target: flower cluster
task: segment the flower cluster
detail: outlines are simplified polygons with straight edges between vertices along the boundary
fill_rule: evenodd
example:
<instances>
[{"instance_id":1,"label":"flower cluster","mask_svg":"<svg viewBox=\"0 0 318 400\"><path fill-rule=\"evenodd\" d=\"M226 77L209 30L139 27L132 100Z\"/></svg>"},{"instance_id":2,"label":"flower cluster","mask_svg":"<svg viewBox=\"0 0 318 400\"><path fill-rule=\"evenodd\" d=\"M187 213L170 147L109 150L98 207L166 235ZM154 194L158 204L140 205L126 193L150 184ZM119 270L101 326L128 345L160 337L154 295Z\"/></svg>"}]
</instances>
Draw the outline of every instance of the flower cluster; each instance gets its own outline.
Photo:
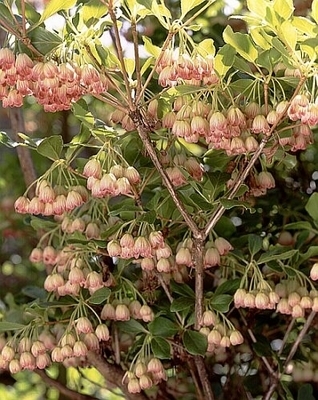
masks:
<instances>
[{"instance_id":1,"label":"flower cluster","mask_svg":"<svg viewBox=\"0 0 318 400\"><path fill-rule=\"evenodd\" d=\"M119 164L114 165L110 168L108 173L105 173L99 160L95 158L91 158L84 166L83 174L87 179L87 187L91 192L92 196L96 198L102 198L108 196L126 195L132 193L132 185L137 185L141 180L139 173L134 167L130 166L126 168Z\"/></svg>"},{"instance_id":2,"label":"flower cluster","mask_svg":"<svg viewBox=\"0 0 318 400\"><path fill-rule=\"evenodd\" d=\"M134 367L134 371L128 371L125 376L128 382L127 385L129 393L138 393L149 388L163 380L167 380L167 375L162 363L159 359L155 357L151 357L147 362L138 360Z\"/></svg>"},{"instance_id":3,"label":"flower cluster","mask_svg":"<svg viewBox=\"0 0 318 400\"><path fill-rule=\"evenodd\" d=\"M204 251L204 257L203 262L205 270L206 269L213 267L219 266L221 262L221 256L228 254L228 252L234 248L230 244L225 238L219 237L213 241L211 240L206 243ZM177 247L176 258L176 263L180 265L184 265L188 267L193 267L194 263L192 255L193 255L193 240L188 238L184 241Z\"/></svg>"},{"instance_id":4,"label":"flower cluster","mask_svg":"<svg viewBox=\"0 0 318 400\"><path fill-rule=\"evenodd\" d=\"M142 304L137 300L123 299L127 301L119 301L116 299L111 302L105 304L103 307L100 315L102 320L127 321L131 318L143 320L145 322L151 322L154 318L154 313L152 309L146 304Z\"/></svg>"},{"instance_id":5,"label":"flower cluster","mask_svg":"<svg viewBox=\"0 0 318 400\"><path fill-rule=\"evenodd\" d=\"M256 308L261 310L268 309L273 309L282 314L292 315L293 318L304 317L307 309L318 311L318 292L313 289L309 291L306 287L301 284L297 279L291 279L289 280L283 280L274 287L274 289L265 289L264 287L259 290L246 291L246 290L242 288L237 290L234 296L234 303L236 307Z\"/></svg>"},{"instance_id":6,"label":"flower cluster","mask_svg":"<svg viewBox=\"0 0 318 400\"><path fill-rule=\"evenodd\" d=\"M45 111L52 112L66 110L70 109L72 104L77 101L85 94L99 94L108 90L108 82L104 75L99 73L93 66L87 65L82 67L64 63L58 64L52 61L39 62L31 60L27 54L23 53L16 55L8 48L0 48L0 98L4 107L21 107L25 96L33 95L38 103L43 105Z\"/></svg>"},{"instance_id":7,"label":"flower cluster","mask_svg":"<svg viewBox=\"0 0 318 400\"><path fill-rule=\"evenodd\" d=\"M88 200L88 193L85 187L80 185L72 186L67 188L60 186L53 188L49 182L45 179L43 179L38 182L35 193L35 196L30 200L25 196L20 196L15 202L15 211L22 214L28 214L50 216L54 215L59 216L67 212L69 212L82 205Z\"/></svg>"},{"instance_id":8,"label":"flower cluster","mask_svg":"<svg viewBox=\"0 0 318 400\"><path fill-rule=\"evenodd\" d=\"M287 115L291 121L301 121L292 130L292 134L287 137L282 135L279 139L281 144L290 146L290 151L304 150L308 144L312 143L313 139L310 127L318 124L318 105L311 103L305 95L297 95L289 105L287 101L282 101L273 107L260 107L256 102L250 102L242 108L233 105L226 110L220 110L206 100L193 99L188 96L181 96L175 99L172 111L166 113L162 119L162 126L170 130L172 134L190 143L195 143L204 140L210 148L225 150L228 155L236 155L254 152L258 146L258 135L269 135L273 126L283 121Z\"/></svg>"},{"instance_id":9,"label":"flower cluster","mask_svg":"<svg viewBox=\"0 0 318 400\"><path fill-rule=\"evenodd\" d=\"M232 345L234 346L242 344L244 340L242 334L233 326L228 327L225 323L222 323L214 312L210 310L206 310L203 314L201 323L202 327L199 331L207 337L208 345L208 352L214 352L218 349L224 349Z\"/></svg>"},{"instance_id":10,"label":"flower cluster","mask_svg":"<svg viewBox=\"0 0 318 400\"><path fill-rule=\"evenodd\" d=\"M159 85L164 87L169 86L175 86L182 82L194 85L208 85L208 86L216 84L219 80L214 69L214 58L210 56L204 58L200 55L191 56L187 53L181 53L177 56L172 49L166 49L157 65L156 71L159 75L158 80Z\"/></svg>"},{"instance_id":11,"label":"flower cluster","mask_svg":"<svg viewBox=\"0 0 318 400\"><path fill-rule=\"evenodd\" d=\"M84 359L88 351L93 351L98 352L100 348L100 342L109 340L109 330L106 324L100 323L94 328L91 321L86 317L81 317L77 319L72 327L67 327L57 324L51 330L44 328L38 336L29 336L24 334L20 337L14 337L8 341L2 337L0 341L0 368L8 370L12 373L16 373L22 370L46 369L52 362L62 362L66 365L76 365Z\"/></svg>"}]
</instances>

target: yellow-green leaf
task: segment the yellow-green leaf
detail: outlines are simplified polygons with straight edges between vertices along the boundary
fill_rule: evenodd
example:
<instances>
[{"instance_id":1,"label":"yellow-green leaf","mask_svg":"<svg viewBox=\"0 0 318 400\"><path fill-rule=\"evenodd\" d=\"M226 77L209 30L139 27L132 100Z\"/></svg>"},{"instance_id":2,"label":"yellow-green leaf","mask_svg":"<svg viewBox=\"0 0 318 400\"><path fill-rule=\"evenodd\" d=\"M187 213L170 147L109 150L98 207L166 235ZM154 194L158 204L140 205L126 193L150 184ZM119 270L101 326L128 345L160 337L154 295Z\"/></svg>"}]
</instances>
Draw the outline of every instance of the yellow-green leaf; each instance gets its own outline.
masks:
<instances>
[{"instance_id":1,"label":"yellow-green leaf","mask_svg":"<svg viewBox=\"0 0 318 400\"><path fill-rule=\"evenodd\" d=\"M214 68L220 77L224 76L232 66L234 62L234 58L236 53L235 49L230 45L226 43L218 52L214 60Z\"/></svg>"},{"instance_id":2,"label":"yellow-green leaf","mask_svg":"<svg viewBox=\"0 0 318 400\"><path fill-rule=\"evenodd\" d=\"M285 20L289 19L293 13L294 9L293 2L293 0L275 0L273 4L273 8L276 13Z\"/></svg>"},{"instance_id":3,"label":"yellow-green leaf","mask_svg":"<svg viewBox=\"0 0 318 400\"><path fill-rule=\"evenodd\" d=\"M261 17L264 18L266 14L266 10L269 3L267 0L247 0L247 7L251 13L256 14L256 15Z\"/></svg>"},{"instance_id":4,"label":"yellow-green leaf","mask_svg":"<svg viewBox=\"0 0 318 400\"><path fill-rule=\"evenodd\" d=\"M153 45L151 41L148 37L144 36L143 37L143 38L145 49L148 53L156 58L158 58L161 52L161 51L160 47Z\"/></svg>"},{"instance_id":5,"label":"yellow-green leaf","mask_svg":"<svg viewBox=\"0 0 318 400\"><path fill-rule=\"evenodd\" d=\"M300 17L296 16L298 17L294 17L292 21L292 25L301 33L306 36L314 38L317 36L316 31L316 24L304 17Z\"/></svg>"},{"instance_id":6,"label":"yellow-green leaf","mask_svg":"<svg viewBox=\"0 0 318 400\"><path fill-rule=\"evenodd\" d=\"M316 23L318 23L318 0L313 0L312 5L312 12L311 14Z\"/></svg>"},{"instance_id":7,"label":"yellow-green leaf","mask_svg":"<svg viewBox=\"0 0 318 400\"><path fill-rule=\"evenodd\" d=\"M76 0L50 0L43 11L41 17L39 21L39 24L43 22L50 17L60 11L69 9L75 6L76 2Z\"/></svg>"},{"instance_id":8,"label":"yellow-green leaf","mask_svg":"<svg viewBox=\"0 0 318 400\"><path fill-rule=\"evenodd\" d=\"M248 34L244 34L237 32L234 33L231 27L227 26L223 33L223 37L225 42L231 45L242 57L251 62L255 61L258 55L258 52L253 43L249 35Z\"/></svg>"},{"instance_id":9,"label":"yellow-green leaf","mask_svg":"<svg viewBox=\"0 0 318 400\"><path fill-rule=\"evenodd\" d=\"M203 0L181 0L181 19L190 11L195 7L199 5L205 1Z\"/></svg>"},{"instance_id":10,"label":"yellow-green leaf","mask_svg":"<svg viewBox=\"0 0 318 400\"><path fill-rule=\"evenodd\" d=\"M203 41L198 44L197 49L198 52L202 57L213 56L215 55L215 50L214 41L211 39L204 39Z\"/></svg>"},{"instance_id":11,"label":"yellow-green leaf","mask_svg":"<svg viewBox=\"0 0 318 400\"><path fill-rule=\"evenodd\" d=\"M125 68L127 72L129 77L131 78L135 70L135 59L125 58L124 63L125 61Z\"/></svg>"},{"instance_id":12,"label":"yellow-green leaf","mask_svg":"<svg viewBox=\"0 0 318 400\"><path fill-rule=\"evenodd\" d=\"M271 47L270 43L269 43L268 39L270 39L270 36L266 34L262 28L255 27L250 29L250 33L253 40L258 46L265 50L269 50ZM267 36L268 38L265 37Z\"/></svg>"},{"instance_id":13,"label":"yellow-green leaf","mask_svg":"<svg viewBox=\"0 0 318 400\"><path fill-rule=\"evenodd\" d=\"M294 51L296 47L297 39L297 31L290 21L284 21L281 25L280 33L281 39L282 37L283 42L289 46L290 50Z\"/></svg>"}]
</instances>

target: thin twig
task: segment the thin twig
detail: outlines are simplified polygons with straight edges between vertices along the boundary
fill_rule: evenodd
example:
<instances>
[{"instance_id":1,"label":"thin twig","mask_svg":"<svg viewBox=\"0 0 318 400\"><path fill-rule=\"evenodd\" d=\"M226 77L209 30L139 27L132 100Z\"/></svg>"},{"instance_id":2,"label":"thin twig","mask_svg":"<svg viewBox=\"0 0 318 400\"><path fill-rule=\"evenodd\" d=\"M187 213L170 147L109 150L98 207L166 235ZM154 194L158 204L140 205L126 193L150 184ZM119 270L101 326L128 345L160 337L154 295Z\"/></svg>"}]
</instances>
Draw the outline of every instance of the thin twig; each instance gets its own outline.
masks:
<instances>
[{"instance_id":1,"label":"thin twig","mask_svg":"<svg viewBox=\"0 0 318 400\"><path fill-rule=\"evenodd\" d=\"M243 322L244 324L247 328L248 333L251 338L251 340L254 342L252 343L257 343L257 341L252 331L248 326L248 324L243 314L240 309L240 314ZM277 375L269 363L266 357L265 356L261 356L261 358L270 374L273 376Z\"/></svg>"},{"instance_id":2,"label":"thin twig","mask_svg":"<svg viewBox=\"0 0 318 400\"><path fill-rule=\"evenodd\" d=\"M206 400L214 400L214 396L208 376L206 368L206 366L202 357L197 355L198 356L194 356L195 361L198 373L203 389L205 397Z\"/></svg>"},{"instance_id":3,"label":"thin twig","mask_svg":"<svg viewBox=\"0 0 318 400\"><path fill-rule=\"evenodd\" d=\"M191 357L188 361L188 364L191 375L196 389L197 399L200 400L204 400L204 396L200 387L197 376L196 375L196 366L193 359Z\"/></svg>"},{"instance_id":4,"label":"thin twig","mask_svg":"<svg viewBox=\"0 0 318 400\"><path fill-rule=\"evenodd\" d=\"M169 193L177 208L181 214L195 238L202 238L202 233L194 221L191 216L187 211L183 203L180 199L174 187L165 171L162 166L148 135L149 129L147 128L139 111L130 112L130 116L135 124L139 135L154 165L157 170L160 174L165 185Z\"/></svg>"},{"instance_id":5,"label":"thin twig","mask_svg":"<svg viewBox=\"0 0 318 400\"><path fill-rule=\"evenodd\" d=\"M295 322L295 318L292 318L292 319L289 324L287 330L285 334L280 348L277 354L279 357L282 354L283 350L288 339L288 337L293 327Z\"/></svg>"},{"instance_id":6,"label":"thin twig","mask_svg":"<svg viewBox=\"0 0 318 400\"><path fill-rule=\"evenodd\" d=\"M124 82L126 89L127 99L129 106L130 110L134 110L134 106L131 93L131 89L125 64L124 60L123 49L122 47L120 35L117 23L117 19L113 8L113 1L109 1L108 8L109 14L113 24L115 43L121 68L121 70Z\"/></svg>"},{"instance_id":7,"label":"thin twig","mask_svg":"<svg viewBox=\"0 0 318 400\"><path fill-rule=\"evenodd\" d=\"M202 322L203 308L204 289L203 287L204 273L203 258L203 254L204 240L195 238L193 248L194 257L195 277L195 329L199 330Z\"/></svg>"},{"instance_id":8,"label":"thin twig","mask_svg":"<svg viewBox=\"0 0 318 400\"><path fill-rule=\"evenodd\" d=\"M271 128L267 136L264 137L260 143L259 146L248 163L245 169L239 176L231 191L226 198L229 199L233 199L246 179L249 173L263 151L265 146L280 123L285 117L288 109L294 97L298 94L306 79L306 77L302 76L290 100L289 100L280 116L276 122ZM209 232L213 229L225 211L226 210L224 206L219 204L210 219L206 225L204 232L207 237Z\"/></svg>"},{"instance_id":9,"label":"thin twig","mask_svg":"<svg viewBox=\"0 0 318 400\"><path fill-rule=\"evenodd\" d=\"M58 381L49 377L43 370L38 370L38 369L33 372L37 373L48 387L54 387L63 395L73 400L96 400L96 398L89 395L82 394L76 391L70 389Z\"/></svg>"},{"instance_id":10,"label":"thin twig","mask_svg":"<svg viewBox=\"0 0 318 400\"><path fill-rule=\"evenodd\" d=\"M132 35L134 48L135 68L136 72L136 80L137 84L136 91L136 97L138 97L141 90L142 81L141 72L140 60L138 42L138 36L136 26L136 21L134 21L131 26Z\"/></svg>"},{"instance_id":11,"label":"thin twig","mask_svg":"<svg viewBox=\"0 0 318 400\"><path fill-rule=\"evenodd\" d=\"M310 327L313 320L316 314L316 312L315 311L311 311L306 322L301 330L298 335L285 361L282 373L284 372L295 354L300 344L307 332Z\"/></svg>"},{"instance_id":12,"label":"thin twig","mask_svg":"<svg viewBox=\"0 0 318 400\"><path fill-rule=\"evenodd\" d=\"M163 276L159 273L158 272L157 277L158 281L162 287L166 295L170 302L171 304L174 300L171 294L167 285L162 277ZM175 312L178 318L180 323L183 324L183 321L181 315L177 312Z\"/></svg>"},{"instance_id":13,"label":"thin twig","mask_svg":"<svg viewBox=\"0 0 318 400\"><path fill-rule=\"evenodd\" d=\"M148 396L143 392L135 394L128 393L127 387L123 382L124 372L119 366L109 363L99 354L89 351L86 357L89 363L97 369L102 375L105 378L107 387L112 389L116 388L120 388L124 394L127 400L149 400Z\"/></svg>"}]
</instances>

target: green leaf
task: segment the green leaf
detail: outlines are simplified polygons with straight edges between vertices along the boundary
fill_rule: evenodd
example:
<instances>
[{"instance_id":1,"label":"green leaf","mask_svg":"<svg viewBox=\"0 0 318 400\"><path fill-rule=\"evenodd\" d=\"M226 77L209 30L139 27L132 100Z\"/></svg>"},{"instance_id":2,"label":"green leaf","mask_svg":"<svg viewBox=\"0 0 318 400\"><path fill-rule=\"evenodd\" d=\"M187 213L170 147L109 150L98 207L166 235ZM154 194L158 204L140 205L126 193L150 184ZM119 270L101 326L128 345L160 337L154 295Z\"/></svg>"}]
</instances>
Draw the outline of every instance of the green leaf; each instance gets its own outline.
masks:
<instances>
[{"instance_id":1,"label":"green leaf","mask_svg":"<svg viewBox=\"0 0 318 400\"><path fill-rule=\"evenodd\" d=\"M102 304L107 299L108 299L111 293L111 291L109 288L105 287L103 287L94 292L90 298L88 300L89 303L92 304Z\"/></svg>"},{"instance_id":2,"label":"green leaf","mask_svg":"<svg viewBox=\"0 0 318 400\"><path fill-rule=\"evenodd\" d=\"M0 322L0 332L4 332L11 331L20 330L26 327L25 326L25 325L17 323L12 322L8 322L4 321L5 322Z\"/></svg>"},{"instance_id":3,"label":"green leaf","mask_svg":"<svg viewBox=\"0 0 318 400\"><path fill-rule=\"evenodd\" d=\"M206 0L181 0L181 19L184 18L185 15L195 7L201 4L201 3L205 1Z\"/></svg>"},{"instance_id":4,"label":"green leaf","mask_svg":"<svg viewBox=\"0 0 318 400\"><path fill-rule=\"evenodd\" d=\"M258 51L253 44L251 39L248 34L244 34L237 32L234 33L231 27L228 25L225 29L223 33L223 37L225 42L232 46L243 58L251 62L255 61L258 55Z\"/></svg>"},{"instance_id":5,"label":"green leaf","mask_svg":"<svg viewBox=\"0 0 318 400\"><path fill-rule=\"evenodd\" d=\"M17 147L18 143L13 141L7 133L3 131L1 131L0 134L0 143L4 145L9 148Z\"/></svg>"},{"instance_id":6,"label":"green leaf","mask_svg":"<svg viewBox=\"0 0 318 400\"><path fill-rule=\"evenodd\" d=\"M47 4L41 15L41 17L38 24L40 24L53 15L57 13L62 10L66 10L71 8L75 6L76 2L76 0L50 0Z\"/></svg>"},{"instance_id":7,"label":"green leaf","mask_svg":"<svg viewBox=\"0 0 318 400\"><path fill-rule=\"evenodd\" d=\"M16 22L13 17L12 14L8 8L3 3L0 3L0 23L2 19L4 21L5 21L4 27L1 22L1 25L4 30L5 28L5 26L9 25L12 30L16 31Z\"/></svg>"},{"instance_id":8,"label":"green leaf","mask_svg":"<svg viewBox=\"0 0 318 400\"><path fill-rule=\"evenodd\" d=\"M272 355L272 350L269 341L263 336L258 335L257 338L257 342L252 345L253 348L256 354L260 357L271 357Z\"/></svg>"},{"instance_id":9,"label":"green leaf","mask_svg":"<svg viewBox=\"0 0 318 400\"><path fill-rule=\"evenodd\" d=\"M152 44L151 40L147 37L146 36L142 36L142 38L144 42L144 47L145 49L148 53L156 58L158 58L161 52L161 48Z\"/></svg>"},{"instance_id":10,"label":"green leaf","mask_svg":"<svg viewBox=\"0 0 318 400\"><path fill-rule=\"evenodd\" d=\"M218 294L213 296L210 303L212 308L217 311L224 313L229 311L229 307L234 297L228 294Z\"/></svg>"},{"instance_id":11,"label":"green leaf","mask_svg":"<svg viewBox=\"0 0 318 400\"><path fill-rule=\"evenodd\" d=\"M274 0L272 6L274 10L282 19L287 20L292 16L294 10L293 1L294 0Z\"/></svg>"},{"instance_id":12,"label":"green leaf","mask_svg":"<svg viewBox=\"0 0 318 400\"><path fill-rule=\"evenodd\" d=\"M46 299L47 293L44 289L37 286L26 286L22 288L21 292L25 295L31 298L36 299L42 299L42 300Z\"/></svg>"},{"instance_id":13,"label":"green leaf","mask_svg":"<svg viewBox=\"0 0 318 400\"><path fill-rule=\"evenodd\" d=\"M222 206L226 209L230 209L236 207L242 207L247 210L252 208L252 206L250 203L238 200L232 199L220 198L219 200Z\"/></svg>"},{"instance_id":14,"label":"green leaf","mask_svg":"<svg viewBox=\"0 0 318 400\"><path fill-rule=\"evenodd\" d=\"M215 291L215 295L225 294L229 294L233 295L238 288L239 288L241 280L241 279L236 278L238 279L231 279L224 282L219 286L217 288Z\"/></svg>"},{"instance_id":15,"label":"green leaf","mask_svg":"<svg viewBox=\"0 0 318 400\"><path fill-rule=\"evenodd\" d=\"M91 112L89 111L86 102L82 99L76 103L72 105L73 112L76 118L78 119L85 125L89 128L93 128L94 126L94 118Z\"/></svg>"},{"instance_id":16,"label":"green leaf","mask_svg":"<svg viewBox=\"0 0 318 400\"><path fill-rule=\"evenodd\" d=\"M170 288L171 286L172 293L175 293L185 297L189 297L194 298L195 296L195 294L191 287L185 284L179 284L172 280L170 283Z\"/></svg>"},{"instance_id":17,"label":"green leaf","mask_svg":"<svg viewBox=\"0 0 318 400\"><path fill-rule=\"evenodd\" d=\"M20 16L22 12L21 3L23 1L25 10L25 15L27 20L34 24L38 22L41 16L40 13L38 13L32 5L27 2L26 2L22 0L17 0L16 3Z\"/></svg>"},{"instance_id":18,"label":"green leaf","mask_svg":"<svg viewBox=\"0 0 318 400\"><path fill-rule=\"evenodd\" d=\"M299 222L295 222L287 224L284 226L284 230L311 230L313 229L311 225L308 221L297 221Z\"/></svg>"},{"instance_id":19,"label":"green leaf","mask_svg":"<svg viewBox=\"0 0 318 400\"><path fill-rule=\"evenodd\" d=\"M59 135L55 135L46 138L41 141L37 148L37 152L43 156L50 159L54 161L60 159L60 156L63 149L63 141L61 136Z\"/></svg>"},{"instance_id":20,"label":"green leaf","mask_svg":"<svg viewBox=\"0 0 318 400\"><path fill-rule=\"evenodd\" d=\"M313 220L318 221L318 192L317 194L316 192L312 194L306 204L305 207L306 210Z\"/></svg>"},{"instance_id":21,"label":"green leaf","mask_svg":"<svg viewBox=\"0 0 318 400\"><path fill-rule=\"evenodd\" d=\"M116 323L120 330L127 333L137 334L142 333L148 333L148 332L141 323L133 319L128 320L130 321L121 321Z\"/></svg>"},{"instance_id":22,"label":"green leaf","mask_svg":"<svg viewBox=\"0 0 318 400\"><path fill-rule=\"evenodd\" d=\"M206 336L200 333L195 331L188 330L184 332L182 339L185 348L188 352L189 353L193 355L202 355L202 356L206 354L208 344Z\"/></svg>"},{"instance_id":23,"label":"green leaf","mask_svg":"<svg viewBox=\"0 0 318 400\"><path fill-rule=\"evenodd\" d=\"M153 337L151 340L151 346L154 356L160 359L167 359L171 358L171 348L170 344L166 339L159 337Z\"/></svg>"},{"instance_id":24,"label":"green leaf","mask_svg":"<svg viewBox=\"0 0 318 400\"><path fill-rule=\"evenodd\" d=\"M316 398L313 394L313 388L311 384L307 383L306 384L302 384L298 391L297 400L305 400L303 399L310 400L315 400Z\"/></svg>"},{"instance_id":25,"label":"green leaf","mask_svg":"<svg viewBox=\"0 0 318 400\"><path fill-rule=\"evenodd\" d=\"M160 317L156 317L153 321L148 324L148 328L151 334L155 336L169 337L173 337L179 330L178 325L170 320L164 317L158 316Z\"/></svg>"},{"instance_id":26,"label":"green leaf","mask_svg":"<svg viewBox=\"0 0 318 400\"><path fill-rule=\"evenodd\" d=\"M45 54L49 53L50 52L57 47L62 43L60 36L41 27L37 27L28 34L29 39L31 40L32 44L40 53Z\"/></svg>"},{"instance_id":27,"label":"green leaf","mask_svg":"<svg viewBox=\"0 0 318 400\"><path fill-rule=\"evenodd\" d=\"M263 241L261 237L257 235L253 234L252 234L248 236L248 247L251 255L253 256L259 252L262 248L263 244Z\"/></svg>"},{"instance_id":28,"label":"green leaf","mask_svg":"<svg viewBox=\"0 0 318 400\"><path fill-rule=\"evenodd\" d=\"M179 297L181 298L174 299L170 307L170 311L173 312L177 312L189 309L194 307L194 299L189 297Z\"/></svg>"},{"instance_id":29,"label":"green leaf","mask_svg":"<svg viewBox=\"0 0 318 400\"><path fill-rule=\"evenodd\" d=\"M221 77L225 76L226 74L232 66L234 62L236 52L235 48L228 44L225 44L217 53L214 60L214 68L217 73Z\"/></svg>"},{"instance_id":30,"label":"green leaf","mask_svg":"<svg viewBox=\"0 0 318 400\"><path fill-rule=\"evenodd\" d=\"M155 222L156 218L156 213L153 209L152 211L147 212L143 214L139 217L136 220L136 221L141 222L147 222L149 224L153 224Z\"/></svg>"},{"instance_id":31,"label":"green leaf","mask_svg":"<svg viewBox=\"0 0 318 400\"><path fill-rule=\"evenodd\" d=\"M259 264L266 263L273 260L281 260L288 259L292 257L297 253L298 253L298 250L287 250L283 248L279 247L272 249L261 255L258 261Z\"/></svg>"}]
</instances>

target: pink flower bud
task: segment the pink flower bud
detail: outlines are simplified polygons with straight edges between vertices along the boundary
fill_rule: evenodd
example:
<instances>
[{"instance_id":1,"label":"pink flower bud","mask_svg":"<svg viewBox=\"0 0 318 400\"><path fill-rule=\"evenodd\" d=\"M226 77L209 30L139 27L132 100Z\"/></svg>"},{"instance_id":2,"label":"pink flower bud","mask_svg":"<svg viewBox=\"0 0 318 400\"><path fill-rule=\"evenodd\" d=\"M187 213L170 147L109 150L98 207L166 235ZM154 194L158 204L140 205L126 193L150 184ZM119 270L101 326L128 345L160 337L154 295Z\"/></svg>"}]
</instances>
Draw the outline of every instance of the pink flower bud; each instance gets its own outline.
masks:
<instances>
[{"instance_id":1,"label":"pink flower bud","mask_svg":"<svg viewBox=\"0 0 318 400\"><path fill-rule=\"evenodd\" d=\"M108 303L104 305L102 310L101 313L101 319L106 320L114 320L116 319L116 315L114 306L111 304Z\"/></svg>"},{"instance_id":2,"label":"pink flower bud","mask_svg":"<svg viewBox=\"0 0 318 400\"><path fill-rule=\"evenodd\" d=\"M96 327L95 332L95 333L99 341L108 341L110 337L109 329L108 329L107 325L103 324L100 324Z\"/></svg>"},{"instance_id":3,"label":"pink flower bud","mask_svg":"<svg viewBox=\"0 0 318 400\"><path fill-rule=\"evenodd\" d=\"M86 317L81 317L76 320L76 329L78 333L83 333L87 334L88 333L93 332L93 329L91 321Z\"/></svg>"},{"instance_id":4,"label":"pink flower bud","mask_svg":"<svg viewBox=\"0 0 318 400\"><path fill-rule=\"evenodd\" d=\"M24 196L20 196L15 202L14 205L15 211L18 213L24 214L28 213L28 209L30 201L29 200L29 199Z\"/></svg>"},{"instance_id":5,"label":"pink flower bud","mask_svg":"<svg viewBox=\"0 0 318 400\"><path fill-rule=\"evenodd\" d=\"M83 171L83 175L87 177L93 177L97 179L100 179L102 175L102 168L100 162L100 161L95 158L90 158L92 159L88 160L84 167Z\"/></svg>"},{"instance_id":6,"label":"pink flower bud","mask_svg":"<svg viewBox=\"0 0 318 400\"><path fill-rule=\"evenodd\" d=\"M125 304L119 304L116 306L115 313L115 319L118 321L126 321L130 319L130 312L128 308Z\"/></svg>"}]
</instances>

